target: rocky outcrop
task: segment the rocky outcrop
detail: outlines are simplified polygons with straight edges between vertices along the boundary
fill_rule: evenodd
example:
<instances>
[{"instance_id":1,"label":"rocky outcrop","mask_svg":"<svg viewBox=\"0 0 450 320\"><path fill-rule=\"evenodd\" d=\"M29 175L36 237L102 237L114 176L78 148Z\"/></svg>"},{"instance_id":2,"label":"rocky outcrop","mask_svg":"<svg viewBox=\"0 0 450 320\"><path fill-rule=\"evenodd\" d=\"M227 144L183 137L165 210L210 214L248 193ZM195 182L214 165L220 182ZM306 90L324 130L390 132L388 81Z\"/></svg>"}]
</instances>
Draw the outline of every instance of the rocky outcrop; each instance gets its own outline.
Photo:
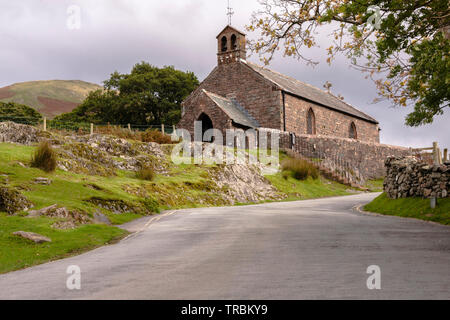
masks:
<instances>
[{"instance_id":1,"label":"rocky outcrop","mask_svg":"<svg viewBox=\"0 0 450 320\"><path fill-rule=\"evenodd\" d=\"M19 124L12 122L0 122L0 142L7 142L28 145L39 142L49 134L45 133L38 129L32 126Z\"/></svg>"},{"instance_id":2,"label":"rocky outcrop","mask_svg":"<svg viewBox=\"0 0 450 320\"><path fill-rule=\"evenodd\" d=\"M34 206L25 196L16 190L8 187L0 187L0 211L6 212L9 214L13 214L17 213L21 211L26 211Z\"/></svg>"},{"instance_id":3,"label":"rocky outcrop","mask_svg":"<svg viewBox=\"0 0 450 320\"><path fill-rule=\"evenodd\" d=\"M14 232L13 235L19 236L19 237L30 240L38 244L42 243L51 242L51 239L49 238L35 233L22 231L16 231L18 232Z\"/></svg>"},{"instance_id":4,"label":"rocky outcrop","mask_svg":"<svg viewBox=\"0 0 450 320\"><path fill-rule=\"evenodd\" d=\"M438 165L430 165L420 161L410 155L409 157L390 157L385 162L387 173L384 183L384 190L389 198L395 199L399 198L414 197L433 198L431 197L444 198L449 197L450 185L450 164Z\"/></svg>"},{"instance_id":5,"label":"rocky outcrop","mask_svg":"<svg viewBox=\"0 0 450 320\"><path fill-rule=\"evenodd\" d=\"M251 202L257 202L265 200L279 200L283 198L279 193L260 172L261 168L255 165L246 165L237 164L233 165L222 165L212 172L213 179L221 190L222 190L224 199L231 203L242 202L242 203Z\"/></svg>"}]
</instances>

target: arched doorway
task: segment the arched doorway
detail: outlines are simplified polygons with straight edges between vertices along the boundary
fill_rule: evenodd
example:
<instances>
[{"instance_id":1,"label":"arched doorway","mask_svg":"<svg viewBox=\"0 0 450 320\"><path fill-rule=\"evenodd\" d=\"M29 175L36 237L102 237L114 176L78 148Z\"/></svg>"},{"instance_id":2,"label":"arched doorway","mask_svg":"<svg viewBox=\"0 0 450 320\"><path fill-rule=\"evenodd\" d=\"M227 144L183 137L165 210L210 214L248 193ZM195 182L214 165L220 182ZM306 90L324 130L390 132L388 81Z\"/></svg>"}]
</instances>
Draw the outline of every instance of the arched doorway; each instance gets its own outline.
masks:
<instances>
[{"instance_id":1,"label":"arched doorway","mask_svg":"<svg viewBox=\"0 0 450 320\"><path fill-rule=\"evenodd\" d=\"M310 108L307 115L307 134L313 135L316 134L316 129L315 116L313 110Z\"/></svg>"},{"instance_id":2,"label":"arched doorway","mask_svg":"<svg viewBox=\"0 0 450 320\"><path fill-rule=\"evenodd\" d=\"M204 138L206 130L213 129L213 124L211 119L207 114L203 113L199 116L199 117L197 121L201 121L202 123L202 141L205 142L213 142L210 140L206 141Z\"/></svg>"}]
</instances>

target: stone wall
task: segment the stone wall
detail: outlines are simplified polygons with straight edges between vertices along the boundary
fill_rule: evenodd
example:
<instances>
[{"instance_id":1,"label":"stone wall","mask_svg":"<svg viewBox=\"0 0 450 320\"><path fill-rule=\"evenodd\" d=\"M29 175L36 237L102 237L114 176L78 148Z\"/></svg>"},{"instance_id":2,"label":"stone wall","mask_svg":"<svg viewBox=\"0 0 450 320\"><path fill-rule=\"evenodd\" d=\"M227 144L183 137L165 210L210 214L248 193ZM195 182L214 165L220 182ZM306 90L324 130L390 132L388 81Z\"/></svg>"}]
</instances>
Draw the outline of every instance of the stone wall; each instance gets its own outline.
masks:
<instances>
[{"instance_id":1,"label":"stone wall","mask_svg":"<svg viewBox=\"0 0 450 320\"><path fill-rule=\"evenodd\" d=\"M281 106L280 108L281 95L280 91L275 90L271 83L250 69L246 64L239 62L223 64L216 67L200 85L183 103L183 112L182 119L177 127L184 128L193 115L199 114L199 106L197 103L198 96L202 94L202 88L223 97L236 99L249 113L253 118L257 119L261 127L266 128L281 129ZM208 115L214 121L213 116Z\"/></svg>"},{"instance_id":2,"label":"stone wall","mask_svg":"<svg viewBox=\"0 0 450 320\"><path fill-rule=\"evenodd\" d=\"M192 97L190 101L190 105L196 107L189 108L187 113L183 117L177 126L178 128L182 128L188 130L191 134L192 140L194 136L194 123L198 120L199 116L203 113L207 114L210 118L212 122L214 128L219 130L223 133L225 139L225 135L226 129L232 128L231 119L219 108L215 104L210 98L208 98L204 92L200 91L199 93Z\"/></svg>"},{"instance_id":3,"label":"stone wall","mask_svg":"<svg viewBox=\"0 0 450 320\"><path fill-rule=\"evenodd\" d=\"M412 154L411 149L407 148L382 144L371 142L364 142L352 139L314 135L290 135L286 133L281 139L280 148L291 150L298 154L311 158L320 159L322 163L326 165L331 169L344 168L351 176L358 176L360 181L354 180L357 183L364 183L365 180L381 178L386 175L386 170L384 164L386 159L391 156L407 156Z\"/></svg>"},{"instance_id":4,"label":"stone wall","mask_svg":"<svg viewBox=\"0 0 450 320\"><path fill-rule=\"evenodd\" d=\"M384 190L389 198L396 199L410 197L415 197L432 198L430 197L444 198L449 197L450 185L450 163L439 165L430 165L420 161L413 157L391 157L386 160L385 164L387 169L387 175L384 182Z\"/></svg>"},{"instance_id":5,"label":"stone wall","mask_svg":"<svg viewBox=\"0 0 450 320\"><path fill-rule=\"evenodd\" d=\"M379 143L379 128L378 124L373 123L324 107L290 95L286 93L285 97L286 127L286 131L295 133L297 135L307 134L307 115L309 110L312 109L314 113L316 134L330 136L345 138L349 138L350 127L352 122L355 124L357 133L358 140Z\"/></svg>"}]
</instances>

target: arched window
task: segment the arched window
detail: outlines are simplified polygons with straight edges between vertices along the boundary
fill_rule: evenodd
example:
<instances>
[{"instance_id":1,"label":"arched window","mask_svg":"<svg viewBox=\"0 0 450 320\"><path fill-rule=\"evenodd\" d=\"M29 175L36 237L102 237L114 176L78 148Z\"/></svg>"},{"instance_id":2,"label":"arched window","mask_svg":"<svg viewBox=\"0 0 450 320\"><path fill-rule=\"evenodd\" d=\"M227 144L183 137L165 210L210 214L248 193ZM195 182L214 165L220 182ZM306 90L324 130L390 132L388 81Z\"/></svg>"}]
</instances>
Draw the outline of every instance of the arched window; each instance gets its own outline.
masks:
<instances>
[{"instance_id":1,"label":"arched window","mask_svg":"<svg viewBox=\"0 0 450 320\"><path fill-rule=\"evenodd\" d=\"M231 46L232 50L236 50L237 48L237 39L236 35L233 34L231 38Z\"/></svg>"},{"instance_id":2,"label":"arched window","mask_svg":"<svg viewBox=\"0 0 450 320\"><path fill-rule=\"evenodd\" d=\"M226 36L223 36L221 40L221 50L222 52L226 52L227 50L227 40Z\"/></svg>"},{"instance_id":3,"label":"arched window","mask_svg":"<svg viewBox=\"0 0 450 320\"><path fill-rule=\"evenodd\" d=\"M307 115L307 134L311 134L312 135L316 134L316 129L315 116L313 110L310 108Z\"/></svg>"},{"instance_id":4,"label":"arched window","mask_svg":"<svg viewBox=\"0 0 450 320\"><path fill-rule=\"evenodd\" d=\"M202 141L205 142L213 142L211 141L205 141L204 136L205 136L205 132L210 129L213 129L213 124L211 118L207 115L208 114L202 113L199 117L197 121L201 121L202 123Z\"/></svg>"},{"instance_id":5,"label":"arched window","mask_svg":"<svg viewBox=\"0 0 450 320\"><path fill-rule=\"evenodd\" d=\"M349 138L353 139L357 139L357 133L356 126L354 122L352 122L349 129Z\"/></svg>"}]
</instances>

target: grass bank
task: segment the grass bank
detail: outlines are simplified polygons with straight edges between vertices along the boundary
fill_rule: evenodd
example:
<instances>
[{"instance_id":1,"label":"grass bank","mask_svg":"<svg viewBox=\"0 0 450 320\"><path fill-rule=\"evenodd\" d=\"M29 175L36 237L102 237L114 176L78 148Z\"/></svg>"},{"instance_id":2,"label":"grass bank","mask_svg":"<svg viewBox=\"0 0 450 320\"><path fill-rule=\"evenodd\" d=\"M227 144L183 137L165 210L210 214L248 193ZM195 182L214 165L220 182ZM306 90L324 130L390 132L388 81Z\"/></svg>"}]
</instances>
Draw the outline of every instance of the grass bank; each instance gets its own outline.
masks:
<instances>
[{"instance_id":1,"label":"grass bank","mask_svg":"<svg viewBox=\"0 0 450 320\"><path fill-rule=\"evenodd\" d=\"M422 220L431 221L446 225L450 225L450 198L438 199L438 203L435 209L430 208L430 199L412 198L390 199L383 193L378 197L364 207L364 210L381 214L420 219Z\"/></svg>"}]
</instances>

